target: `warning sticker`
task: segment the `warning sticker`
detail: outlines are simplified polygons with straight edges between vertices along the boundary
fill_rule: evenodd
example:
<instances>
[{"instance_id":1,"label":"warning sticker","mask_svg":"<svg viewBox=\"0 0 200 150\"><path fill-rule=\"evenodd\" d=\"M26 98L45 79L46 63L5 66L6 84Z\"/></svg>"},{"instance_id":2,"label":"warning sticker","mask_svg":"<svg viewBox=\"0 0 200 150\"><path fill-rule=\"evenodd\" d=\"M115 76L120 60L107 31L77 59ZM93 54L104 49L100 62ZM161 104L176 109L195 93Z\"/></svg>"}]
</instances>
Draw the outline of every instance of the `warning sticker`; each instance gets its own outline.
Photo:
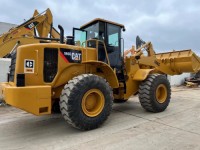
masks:
<instances>
[{"instance_id":1,"label":"warning sticker","mask_svg":"<svg viewBox=\"0 0 200 150\"><path fill-rule=\"evenodd\" d=\"M34 73L34 64L35 64L34 60L25 59L24 62L24 73Z\"/></svg>"}]
</instances>

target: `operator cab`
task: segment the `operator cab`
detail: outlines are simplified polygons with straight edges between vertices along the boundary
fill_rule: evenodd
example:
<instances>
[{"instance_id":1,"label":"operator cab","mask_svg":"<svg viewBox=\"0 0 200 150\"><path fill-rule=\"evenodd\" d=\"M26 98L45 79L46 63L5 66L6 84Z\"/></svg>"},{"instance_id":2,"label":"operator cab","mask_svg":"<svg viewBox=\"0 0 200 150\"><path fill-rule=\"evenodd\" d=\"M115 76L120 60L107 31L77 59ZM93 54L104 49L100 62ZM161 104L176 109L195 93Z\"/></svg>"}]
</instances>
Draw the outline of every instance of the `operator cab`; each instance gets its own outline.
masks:
<instances>
[{"instance_id":1,"label":"operator cab","mask_svg":"<svg viewBox=\"0 0 200 150\"><path fill-rule=\"evenodd\" d=\"M107 50L108 57L110 62L110 66L113 68L115 68L118 70L122 70L123 61L122 54L122 48L124 43L122 43L121 32L121 30L125 31L125 29L124 25L116 23L106 20L98 18L97 18L84 25L79 28L81 29L74 28L73 33L74 39L76 41L80 41L80 44L84 44L84 41L94 39L99 40L104 42ZM106 53L105 55L104 47L103 43L99 42L98 49L99 57L98 55L98 60L101 61L105 61ZM96 48L95 41L91 41L86 45L89 47L91 47Z\"/></svg>"}]
</instances>

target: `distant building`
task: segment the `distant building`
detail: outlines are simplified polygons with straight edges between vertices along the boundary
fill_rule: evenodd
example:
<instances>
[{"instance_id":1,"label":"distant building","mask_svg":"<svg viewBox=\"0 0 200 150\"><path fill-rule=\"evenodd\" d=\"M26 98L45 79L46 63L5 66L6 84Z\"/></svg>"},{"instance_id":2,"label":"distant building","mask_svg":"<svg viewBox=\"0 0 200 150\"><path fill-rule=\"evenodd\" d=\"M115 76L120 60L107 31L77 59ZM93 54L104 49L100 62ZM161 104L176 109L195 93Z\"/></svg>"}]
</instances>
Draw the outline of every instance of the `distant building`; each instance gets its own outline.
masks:
<instances>
[{"instance_id":1,"label":"distant building","mask_svg":"<svg viewBox=\"0 0 200 150\"><path fill-rule=\"evenodd\" d=\"M184 84L185 78L191 77L191 73L184 73L180 75L176 75L172 76L168 75L168 79L171 85L174 86L179 86Z\"/></svg>"},{"instance_id":2,"label":"distant building","mask_svg":"<svg viewBox=\"0 0 200 150\"><path fill-rule=\"evenodd\" d=\"M17 25L3 22L0 22L0 34L4 33L8 31L9 31L10 28L17 26Z\"/></svg>"},{"instance_id":3,"label":"distant building","mask_svg":"<svg viewBox=\"0 0 200 150\"><path fill-rule=\"evenodd\" d=\"M0 66L1 70L0 75L0 82L4 82L7 81L7 74L9 70L10 63L10 59L0 58ZM10 28L17 26L18 25L2 22L0 22L0 35L3 33L8 32Z\"/></svg>"}]
</instances>

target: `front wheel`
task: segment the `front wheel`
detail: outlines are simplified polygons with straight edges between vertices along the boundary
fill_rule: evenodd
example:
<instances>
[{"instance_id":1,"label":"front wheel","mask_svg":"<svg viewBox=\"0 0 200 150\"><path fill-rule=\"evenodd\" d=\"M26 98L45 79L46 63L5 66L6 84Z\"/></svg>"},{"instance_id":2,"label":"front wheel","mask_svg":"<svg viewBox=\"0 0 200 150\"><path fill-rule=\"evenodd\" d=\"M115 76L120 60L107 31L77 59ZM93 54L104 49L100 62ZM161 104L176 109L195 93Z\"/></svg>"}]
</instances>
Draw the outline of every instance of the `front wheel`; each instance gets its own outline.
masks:
<instances>
[{"instance_id":1,"label":"front wheel","mask_svg":"<svg viewBox=\"0 0 200 150\"><path fill-rule=\"evenodd\" d=\"M145 110L152 112L161 112L165 110L168 106L170 101L171 95L171 89L170 84L166 76L158 74L151 74L153 75L149 75L146 80L141 83L139 87L139 99L142 106Z\"/></svg>"},{"instance_id":2,"label":"front wheel","mask_svg":"<svg viewBox=\"0 0 200 150\"><path fill-rule=\"evenodd\" d=\"M101 125L107 118L111 112L112 108L113 95L112 90L108 83L103 78L96 75L88 74L84 74L76 77L69 81L65 86L60 97L60 109L63 116L68 123L74 127L83 130L89 130L94 129Z\"/></svg>"}]
</instances>

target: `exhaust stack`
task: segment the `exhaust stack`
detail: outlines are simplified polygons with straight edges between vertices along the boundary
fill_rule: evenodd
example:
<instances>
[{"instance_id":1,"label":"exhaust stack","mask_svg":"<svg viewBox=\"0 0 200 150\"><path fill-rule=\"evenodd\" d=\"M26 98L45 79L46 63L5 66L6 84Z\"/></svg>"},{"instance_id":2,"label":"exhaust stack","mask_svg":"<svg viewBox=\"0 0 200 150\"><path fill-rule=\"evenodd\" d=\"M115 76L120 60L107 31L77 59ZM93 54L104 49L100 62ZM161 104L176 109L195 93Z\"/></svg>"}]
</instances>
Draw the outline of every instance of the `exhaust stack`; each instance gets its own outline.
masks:
<instances>
[{"instance_id":1,"label":"exhaust stack","mask_svg":"<svg viewBox=\"0 0 200 150\"><path fill-rule=\"evenodd\" d=\"M58 27L60 31L60 43L63 44L64 44L64 30L62 26L60 25L58 25Z\"/></svg>"}]
</instances>

